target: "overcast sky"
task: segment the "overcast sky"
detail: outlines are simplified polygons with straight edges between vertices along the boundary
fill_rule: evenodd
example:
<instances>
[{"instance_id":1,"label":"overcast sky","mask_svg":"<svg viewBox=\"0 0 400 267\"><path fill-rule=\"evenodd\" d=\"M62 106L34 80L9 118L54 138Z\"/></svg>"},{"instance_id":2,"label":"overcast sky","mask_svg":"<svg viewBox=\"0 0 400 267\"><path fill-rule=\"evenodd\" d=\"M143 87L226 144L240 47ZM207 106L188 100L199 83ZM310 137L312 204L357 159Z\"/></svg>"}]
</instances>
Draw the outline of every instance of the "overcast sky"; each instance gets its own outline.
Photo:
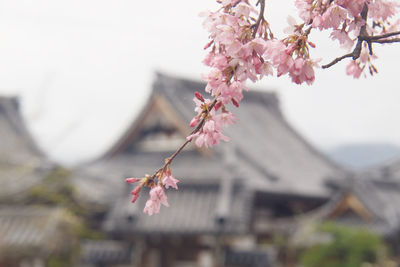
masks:
<instances>
[{"instance_id":1,"label":"overcast sky","mask_svg":"<svg viewBox=\"0 0 400 267\"><path fill-rule=\"evenodd\" d=\"M23 112L29 127L40 145L51 157L64 162L76 162L96 157L111 145L134 118L148 97L156 69L172 75L198 79L208 70L200 63L205 54L202 48L207 41L207 33L202 29L199 11L216 8L215 0L190 1L178 0L160 1L112 0L0 0L0 94L18 95L22 98ZM284 113L294 127L321 150L345 143L358 142L382 142L400 145L400 79L398 62L400 58L400 48L398 44L374 48L380 58L375 62L380 74L372 78L355 80L345 75L345 61L327 70L318 70L316 81L313 86L296 86L286 78L269 78L253 86L276 91L280 97ZM273 31L278 32L286 27L286 15L295 11L289 0L283 4L276 0L271 0L271 5L267 5L267 15L270 19ZM345 52L322 34L316 33L311 36L318 47L313 53L325 63Z\"/></svg>"}]
</instances>

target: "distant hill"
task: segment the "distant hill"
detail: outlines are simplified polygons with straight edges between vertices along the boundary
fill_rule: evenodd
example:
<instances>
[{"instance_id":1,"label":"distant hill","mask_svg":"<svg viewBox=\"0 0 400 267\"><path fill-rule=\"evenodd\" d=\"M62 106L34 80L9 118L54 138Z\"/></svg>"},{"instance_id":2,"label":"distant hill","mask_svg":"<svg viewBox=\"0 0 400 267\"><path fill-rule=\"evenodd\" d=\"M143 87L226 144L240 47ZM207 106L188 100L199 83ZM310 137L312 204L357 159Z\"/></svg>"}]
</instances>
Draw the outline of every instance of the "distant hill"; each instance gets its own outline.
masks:
<instances>
[{"instance_id":1,"label":"distant hill","mask_svg":"<svg viewBox=\"0 0 400 267\"><path fill-rule=\"evenodd\" d=\"M336 162L340 164L345 167L356 169L368 168L369 167L377 166L397 157L400 157L400 147L392 144L380 143L360 143L358 144L347 144L339 146L326 152L328 156Z\"/></svg>"}]
</instances>

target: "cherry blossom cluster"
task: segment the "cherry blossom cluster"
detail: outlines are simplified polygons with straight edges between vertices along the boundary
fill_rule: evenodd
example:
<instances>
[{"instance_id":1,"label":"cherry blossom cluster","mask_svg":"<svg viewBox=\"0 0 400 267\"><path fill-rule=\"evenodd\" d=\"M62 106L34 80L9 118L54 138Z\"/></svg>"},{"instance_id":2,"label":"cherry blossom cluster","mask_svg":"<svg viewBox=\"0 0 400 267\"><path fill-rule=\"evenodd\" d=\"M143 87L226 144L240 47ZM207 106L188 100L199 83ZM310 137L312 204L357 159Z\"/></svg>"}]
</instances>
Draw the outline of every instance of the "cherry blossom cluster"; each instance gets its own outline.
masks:
<instances>
[{"instance_id":1,"label":"cherry blossom cluster","mask_svg":"<svg viewBox=\"0 0 400 267\"><path fill-rule=\"evenodd\" d=\"M346 70L346 74L349 75L353 76L355 78L359 78L363 72L364 70L368 69L370 74L373 75L373 74L378 72L376 68L372 63L372 59L376 59L378 57L375 55L370 55L368 51L367 44L364 44L360 54L359 58L355 60L351 60L349 64L347 65Z\"/></svg>"},{"instance_id":2,"label":"cherry blossom cluster","mask_svg":"<svg viewBox=\"0 0 400 267\"><path fill-rule=\"evenodd\" d=\"M314 67L318 67L317 60L311 59L309 51L310 47L316 47L312 42L308 41L309 29L304 32L303 28L296 25L289 19L291 23L291 27L286 30L291 33L288 37L281 40L273 39L266 42L266 52L264 53L264 57L272 62L272 64L277 70L277 75L278 77L285 74L289 75L294 83L299 84L306 82L309 86L314 82L315 78Z\"/></svg>"},{"instance_id":3,"label":"cherry blossom cluster","mask_svg":"<svg viewBox=\"0 0 400 267\"><path fill-rule=\"evenodd\" d=\"M359 35L361 27L367 23L366 19L362 17L362 13L364 5L368 11L368 17L371 21L375 22L375 26L379 24L383 31L385 31L385 24L390 25L389 19L395 16L400 5L396 1L382 0L295 0L296 7L299 9L299 15L303 20L305 24L321 30L326 29L332 30L331 37L338 40L344 47L351 48L354 44L355 39ZM376 27L371 27L367 30L372 33L377 29Z\"/></svg>"},{"instance_id":4,"label":"cherry blossom cluster","mask_svg":"<svg viewBox=\"0 0 400 267\"><path fill-rule=\"evenodd\" d=\"M315 60L310 58L309 47L312 43L308 41L309 30L293 25L293 31L288 37L282 40L275 39L269 27L269 23L263 18L264 2L259 1L261 8L261 13L247 1L233 0L220 1L222 8L216 12L205 12L201 15L205 17L203 25L208 32L211 40L204 48L210 50L202 63L211 68L208 74L202 76L207 83L205 91L212 96L215 100L205 99L197 91L194 98L196 116L191 120L190 127L200 126L200 128L189 136L188 140L195 139L195 144L199 147L203 146L210 147L215 144L219 144L221 140L227 141L230 139L222 133L223 127L235 122L234 115L227 110L227 106L230 102L237 108L243 97L243 90L247 90L246 80L256 81L274 73L273 69L277 68L277 75L280 76L288 73L294 83L305 83L310 84L315 80L314 69L317 65Z\"/></svg>"},{"instance_id":5,"label":"cherry blossom cluster","mask_svg":"<svg viewBox=\"0 0 400 267\"><path fill-rule=\"evenodd\" d=\"M367 45L362 43L365 40L368 44L369 38L368 37L380 35L395 31L399 25L399 21L392 22L390 21L396 14L400 6L397 1L381 0L295 0L296 7L299 9L299 14L305 25L311 25L312 28L316 28L320 30L331 30L330 36L333 40L337 40L343 48L349 51L355 46L353 53L347 55L353 59L348 65L346 69L346 73L356 78L360 77L364 70L368 69L371 75L377 72L376 67L372 64L372 60L378 57L373 53L371 42Z\"/></svg>"},{"instance_id":6,"label":"cherry blossom cluster","mask_svg":"<svg viewBox=\"0 0 400 267\"><path fill-rule=\"evenodd\" d=\"M157 174L157 182L148 175L142 178L127 178L125 182L133 184L138 183L135 188L131 192L132 198L131 202L135 203L144 185L151 188L149 192L149 198L146 202L145 207L143 211L149 215L156 214L160 212L161 204L167 207L169 206L166 194L165 195L164 186L167 190L170 187L178 189L177 182L178 184L179 180L174 178L168 165L168 166L165 170L161 171Z\"/></svg>"},{"instance_id":7,"label":"cherry blossom cluster","mask_svg":"<svg viewBox=\"0 0 400 267\"><path fill-rule=\"evenodd\" d=\"M202 62L211 69L203 78L206 83L205 92L211 96L205 98L201 92L195 92L193 100L195 104L195 115L189 125L194 129L173 155L166 159L164 165L152 175L147 175L142 178L127 178L126 183L138 184L132 191L132 203L137 200L143 187L150 187L149 196L143 211L149 215L160 213L161 205L169 206L165 190L171 187L178 190L177 181L171 174L170 164L186 145L192 141L199 147L212 147L230 139L222 133L224 128L236 122L236 118L228 109L232 105L238 107L243 97L243 90L248 90L245 83L249 80L253 82L275 73L279 77L287 74L294 83L311 85L315 79L314 69L319 67L317 59L312 59L310 51L316 46L309 38L312 30L328 30L332 39L338 41L344 49L354 50L321 67L327 68L346 58L352 58L346 69L348 75L358 78L368 69L371 74L378 73L372 62L376 57L372 49L372 43L383 43L400 42L399 20L393 22L400 6L396 1L386 0L294 0L302 22L298 24L292 16L288 18L289 27L285 29L286 38L276 39L270 29L268 21L264 18L265 0L258 0L254 7L249 0L217 0L221 7L217 12L203 12L204 21L203 26L209 33L210 40L204 48L208 53Z\"/></svg>"},{"instance_id":8,"label":"cherry blossom cluster","mask_svg":"<svg viewBox=\"0 0 400 267\"><path fill-rule=\"evenodd\" d=\"M248 79L256 81L264 76L272 74L272 67L270 63L263 60L263 54L265 50L265 39L260 37L268 36L268 25L263 21L256 24L254 22L259 15L258 11L245 1L222 1L222 10L215 12L206 12L202 14L205 18L203 25L209 32L211 41L204 48L210 50L203 62L207 66L211 68L210 72L202 77L207 83L206 92L211 94L214 100L204 99L200 93L196 92L194 99L196 105L195 110L197 114L190 123L191 128L200 125L200 129L188 136L188 140L196 139L195 144L199 147L203 146L210 147L215 144L219 144L220 140L228 141L230 139L222 133L223 128L235 122L235 116L226 109L229 102L238 107L243 97L243 90L247 90L246 83Z\"/></svg>"}]
</instances>

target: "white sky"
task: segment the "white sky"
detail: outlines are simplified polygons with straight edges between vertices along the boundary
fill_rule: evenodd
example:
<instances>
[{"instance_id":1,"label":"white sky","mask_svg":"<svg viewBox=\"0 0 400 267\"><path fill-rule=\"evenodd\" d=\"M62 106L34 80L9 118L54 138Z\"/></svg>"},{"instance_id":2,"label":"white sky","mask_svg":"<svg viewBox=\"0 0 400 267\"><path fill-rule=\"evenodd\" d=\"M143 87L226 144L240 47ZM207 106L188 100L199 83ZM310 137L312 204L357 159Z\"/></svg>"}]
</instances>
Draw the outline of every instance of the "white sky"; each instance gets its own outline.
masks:
<instances>
[{"instance_id":1,"label":"white sky","mask_svg":"<svg viewBox=\"0 0 400 267\"><path fill-rule=\"evenodd\" d=\"M154 70L158 70L177 76L198 79L208 70L200 64L205 52L201 49L207 41L207 33L202 28L198 12L216 8L215 0L190 1L178 0L161 1L113 0L0 0L0 94L18 94L22 97L24 115L32 132L42 148L52 157L63 162L77 162L97 156L110 146L128 125L146 101L151 88ZM400 57L399 44L374 48L380 58L375 62L380 73L374 78L355 80L345 75L345 61L327 70L318 70L316 81L313 86L296 86L286 78L268 78L255 86L260 88L273 89L279 94L284 112L294 127L314 144L323 149L347 142L382 142L400 144L400 74L398 64ZM271 6L267 5L267 13L275 33L286 27L286 18L288 13L295 15L291 0L283 4L276 0L271 0ZM312 35L318 47L314 54L323 58L322 64L344 53L331 41L318 33Z\"/></svg>"}]
</instances>

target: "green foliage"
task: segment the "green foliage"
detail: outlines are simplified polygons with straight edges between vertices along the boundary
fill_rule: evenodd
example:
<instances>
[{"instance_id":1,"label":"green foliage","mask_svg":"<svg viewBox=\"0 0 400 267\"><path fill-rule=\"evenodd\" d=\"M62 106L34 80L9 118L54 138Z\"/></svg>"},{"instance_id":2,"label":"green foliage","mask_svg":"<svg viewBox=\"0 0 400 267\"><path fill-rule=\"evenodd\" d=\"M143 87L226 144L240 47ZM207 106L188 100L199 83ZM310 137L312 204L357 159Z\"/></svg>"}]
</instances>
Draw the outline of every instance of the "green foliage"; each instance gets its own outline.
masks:
<instances>
[{"instance_id":1,"label":"green foliage","mask_svg":"<svg viewBox=\"0 0 400 267\"><path fill-rule=\"evenodd\" d=\"M92 219L90 217L91 213L89 208L84 206L76 197L75 191L70 181L70 170L60 167L55 167L45 178L41 184L31 188L24 200L25 204L28 204L63 207L74 215L79 219L79 223L76 224L74 228L74 234L80 238L93 239L98 239L105 238L101 232L94 230L88 225Z\"/></svg>"},{"instance_id":2,"label":"green foliage","mask_svg":"<svg viewBox=\"0 0 400 267\"><path fill-rule=\"evenodd\" d=\"M312 246L303 253L301 259L302 266L307 267L318 267L322 266L327 267L358 267L368 263L373 264L382 262L386 257L386 248L381 238L370 232L365 229L353 228L331 223L321 224L319 231L323 233L328 234L331 238L329 242Z\"/></svg>"},{"instance_id":3,"label":"green foliage","mask_svg":"<svg viewBox=\"0 0 400 267\"><path fill-rule=\"evenodd\" d=\"M71 254L61 255L53 255L49 257L46 261L46 267L69 267L74 266L74 263L75 257L79 251L76 249L70 253Z\"/></svg>"},{"instance_id":4,"label":"green foliage","mask_svg":"<svg viewBox=\"0 0 400 267\"><path fill-rule=\"evenodd\" d=\"M36 186L31 189L26 198L27 202L30 204L39 204L64 207L68 209L76 209L76 204L74 200L74 191L72 187L69 182L70 171L61 167L56 167L47 175L41 184Z\"/></svg>"},{"instance_id":5,"label":"green foliage","mask_svg":"<svg viewBox=\"0 0 400 267\"><path fill-rule=\"evenodd\" d=\"M70 259L68 258L65 259L56 257L50 257L47 262L47 267L68 267L72 264Z\"/></svg>"}]
</instances>

